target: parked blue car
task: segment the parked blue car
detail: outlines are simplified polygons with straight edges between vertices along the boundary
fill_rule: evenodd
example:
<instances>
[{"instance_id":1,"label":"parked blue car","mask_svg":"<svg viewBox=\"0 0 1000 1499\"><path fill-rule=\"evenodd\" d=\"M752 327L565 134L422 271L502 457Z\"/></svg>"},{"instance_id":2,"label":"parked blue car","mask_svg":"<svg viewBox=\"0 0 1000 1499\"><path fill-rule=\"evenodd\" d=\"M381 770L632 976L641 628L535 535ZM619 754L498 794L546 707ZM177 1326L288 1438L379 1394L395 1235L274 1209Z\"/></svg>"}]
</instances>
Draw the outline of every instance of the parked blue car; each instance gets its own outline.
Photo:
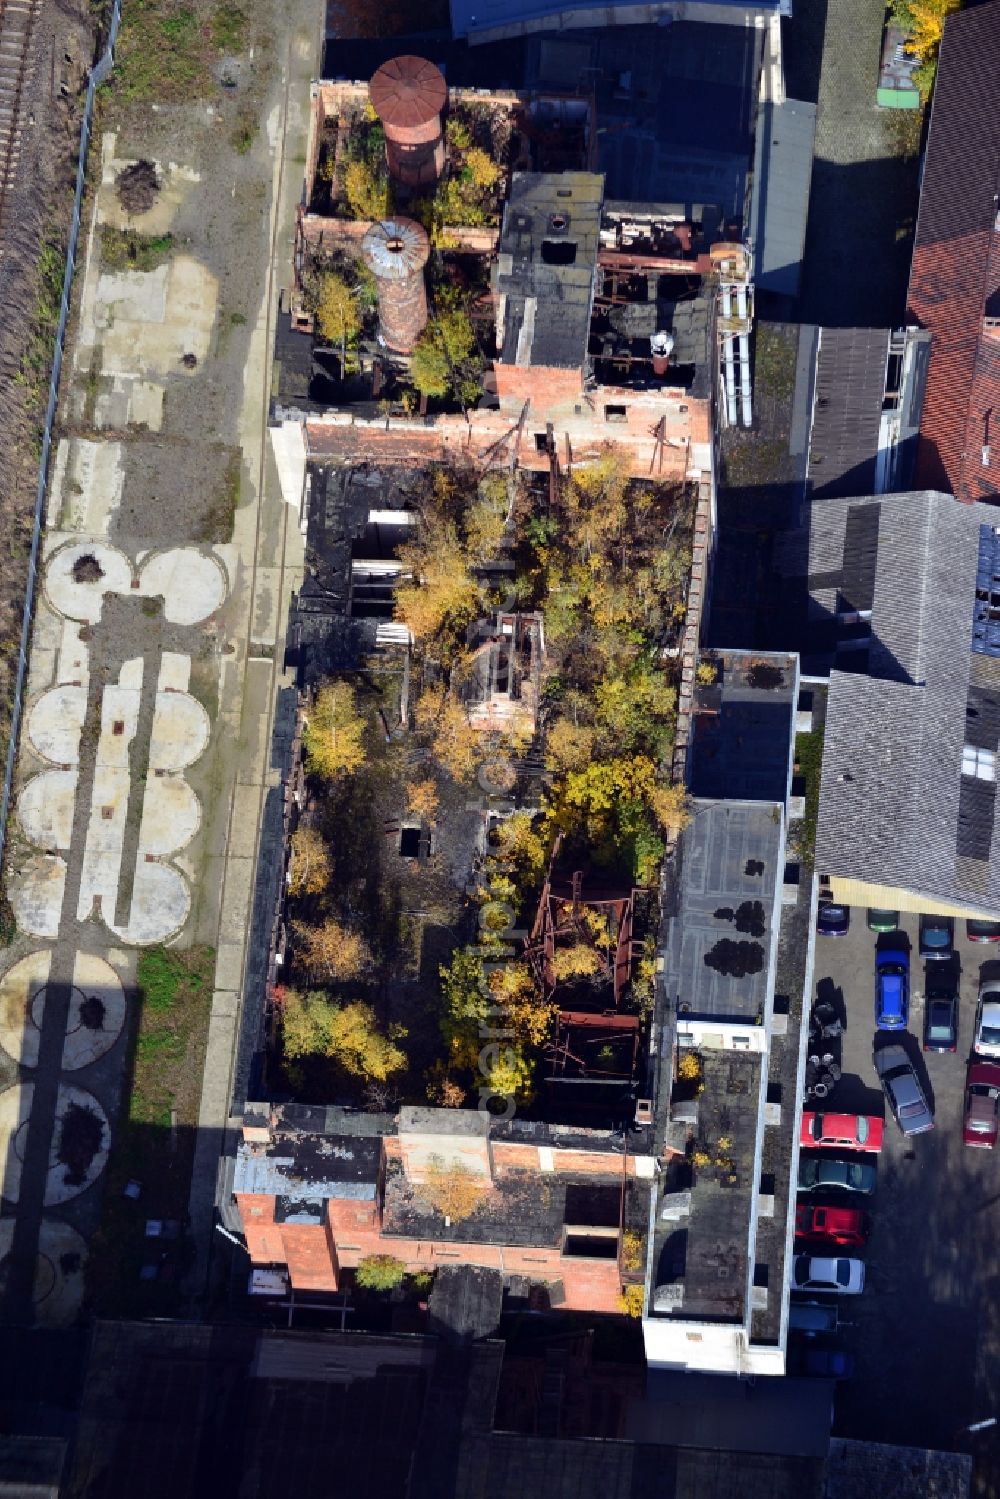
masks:
<instances>
[{"instance_id":1,"label":"parked blue car","mask_svg":"<svg viewBox=\"0 0 1000 1499\"><path fill-rule=\"evenodd\" d=\"M905 949L886 949L876 954L875 1019L877 1030L895 1031L904 1029L907 1025L909 996L909 954Z\"/></svg>"}]
</instances>

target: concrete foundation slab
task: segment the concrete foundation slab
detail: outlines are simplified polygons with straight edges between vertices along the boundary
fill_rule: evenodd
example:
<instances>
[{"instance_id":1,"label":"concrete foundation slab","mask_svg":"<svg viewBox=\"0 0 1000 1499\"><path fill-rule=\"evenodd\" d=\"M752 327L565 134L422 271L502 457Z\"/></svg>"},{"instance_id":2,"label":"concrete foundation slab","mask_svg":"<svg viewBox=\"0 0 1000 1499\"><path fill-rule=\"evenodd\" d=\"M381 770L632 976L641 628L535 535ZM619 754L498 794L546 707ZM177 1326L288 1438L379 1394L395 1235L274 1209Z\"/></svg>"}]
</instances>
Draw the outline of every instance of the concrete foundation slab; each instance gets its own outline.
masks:
<instances>
[{"instance_id":1,"label":"concrete foundation slab","mask_svg":"<svg viewBox=\"0 0 1000 1499\"><path fill-rule=\"evenodd\" d=\"M156 553L143 563L140 576L139 591L144 596L163 596L165 617L174 624L191 625L201 622L214 612L224 601L227 589L227 581L221 564L216 558L193 547L180 547Z\"/></svg>"},{"instance_id":2,"label":"concrete foundation slab","mask_svg":"<svg viewBox=\"0 0 1000 1499\"><path fill-rule=\"evenodd\" d=\"M51 950L44 948L31 953L17 962L0 977L0 1043L8 1056L25 1067L34 1068L37 1064L39 1041L39 1026L33 1017L33 1006L47 984L51 965Z\"/></svg>"},{"instance_id":3,"label":"concrete foundation slab","mask_svg":"<svg viewBox=\"0 0 1000 1499\"><path fill-rule=\"evenodd\" d=\"M132 564L122 552L103 541L88 541L84 540L63 546L49 558L45 572L45 592L52 607L67 618L95 623L100 617L104 593L109 592L130 593L133 573Z\"/></svg>"}]
</instances>

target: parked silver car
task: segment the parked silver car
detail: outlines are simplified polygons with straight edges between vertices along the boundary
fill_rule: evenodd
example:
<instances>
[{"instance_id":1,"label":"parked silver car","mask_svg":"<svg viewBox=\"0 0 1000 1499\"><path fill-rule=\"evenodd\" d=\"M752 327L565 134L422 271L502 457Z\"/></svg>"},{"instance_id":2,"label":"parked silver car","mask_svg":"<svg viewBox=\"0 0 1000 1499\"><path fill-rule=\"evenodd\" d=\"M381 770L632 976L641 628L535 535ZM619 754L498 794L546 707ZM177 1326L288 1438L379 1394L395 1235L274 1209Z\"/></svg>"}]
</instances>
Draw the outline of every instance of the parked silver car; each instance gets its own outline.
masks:
<instances>
[{"instance_id":1,"label":"parked silver car","mask_svg":"<svg viewBox=\"0 0 1000 1499\"><path fill-rule=\"evenodd\" d=\"M875 1051L873 1061L888 1103L899 1128L907 1137L934 1128L934 1117L914 1066L902 1044L892 1044Z\"/></svg>"}]
</instances>

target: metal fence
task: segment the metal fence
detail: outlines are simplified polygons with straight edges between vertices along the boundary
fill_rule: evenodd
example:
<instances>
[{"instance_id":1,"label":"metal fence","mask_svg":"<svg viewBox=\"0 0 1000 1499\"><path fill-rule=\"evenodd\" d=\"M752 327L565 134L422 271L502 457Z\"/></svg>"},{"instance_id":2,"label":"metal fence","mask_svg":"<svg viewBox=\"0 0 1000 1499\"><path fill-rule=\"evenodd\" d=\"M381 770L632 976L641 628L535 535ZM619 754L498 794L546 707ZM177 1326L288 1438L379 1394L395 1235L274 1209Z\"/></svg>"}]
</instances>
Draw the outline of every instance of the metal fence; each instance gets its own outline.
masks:
<instances>
[{"instance_id":1,"label":"metal fence","mask_svg":"<svg viewBox=\"0 0 1000 1499\"><path fill-rule=\"evenodd\" d=\"M120 23L122 0L113 0L105 52L90 74L80 134L79 157L72 222L68 243L42 443L15 687L12 705L10 734L0 809L0 866L3 862L22 714L38 572L38 562L43 528L49 464L72 289L82 218L82 209L96 92L113 68L113 51Z\"/></svg>"}]
</instances>

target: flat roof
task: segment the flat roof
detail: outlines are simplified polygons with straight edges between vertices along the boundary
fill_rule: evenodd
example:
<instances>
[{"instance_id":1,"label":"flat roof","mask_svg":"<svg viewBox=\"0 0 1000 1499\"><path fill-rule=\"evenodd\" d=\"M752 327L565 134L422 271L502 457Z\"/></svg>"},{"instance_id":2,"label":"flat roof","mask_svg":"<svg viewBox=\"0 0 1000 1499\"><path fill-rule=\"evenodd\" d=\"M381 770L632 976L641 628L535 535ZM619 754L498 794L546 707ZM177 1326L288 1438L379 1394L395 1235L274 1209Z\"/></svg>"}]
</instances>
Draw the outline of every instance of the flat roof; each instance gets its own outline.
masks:
<instances>
[{"instance_id":1,"label":"flat roof","mask_svg":"<svg viewBox=\"0 0 1000 1499\"><path fill-rule=\"evenodd\" d=\"M695 802L692 821L681 835L679 873L663 947L663 981L669 1013L676 1020L679 1005L689 1007L681 1013L718 1020L729 1018L752 1023L765 1007L776 886L784 872L777 867L781 850L782 817L778 806L713 802Z\"/></svg>"},{"instance_id":2,"label":"flat roof","mask_svg":"<svg viewBox=\"0 0 1000 1499\"><path fill-rule=\"evenodd\" d=\"M694 797L784 803L788 792L798 681L796 657L787 655L736 651L717 653L717 682L696 689L692 737L690 789Z\"/></svg>"},{"instance_id":3,"label":"flat roof","mask_svg":"<svg viewBox=\"0 0 1000 1499\"><path fill-rule=\"evenodd\" d=\"M688 216L703 219L702 208L711 208L710 226L743 216L751 162L763 33L751 27L707 24L685 19L667 26L645 25L562 31L529 38L527 45L528 83L576 89L582 83L593 89L602 132L597 136L598 164L605 177L608 198L679 205Z\"/></svg>"},{"instance_id":4,"label":"flat roof","mask_svg":"<svg viewBox=\"0 0 1000 1499\"><path fill-rule=\"evenodd\" d=\"M747 1315L751 1209L756 1186L754 1172L763 1054L706 1048L701 1053L703 1090L697 1097L696 1150L708 1156L708 1164L694 1165L687 1215L666 1222L659 1215L654 1239L652 1314L672 1316L683 1321L705 1319L742 1322ZM674 1184L668 1174L658 1203L661 1212Z\"/></svg>"},{"instance_id":5,"label":"flat roof","mask_svg":"<svg viewBox=\"0 0 1000 1499\"><path fill-rule=\"evenodd\" d=\"M750 233L755 249L755 278L757 290L792 296L798 293L808 211L816 122L816 104L788 99L781 103L762 102L757 115Z\"/></svg>"},{"instance_id":6,"label":"flat roof","mask_svg":"<svg viewBox=\"0 0 1000 1499\"><path fill-rule=\"evenodd\" d=\"M604 185L603 176L584 172L540 173L514 172L504 212L496 274L497 290L505 302L501 363L510 365L582 368L588 347Z\"/></svg>"}]
</instances>

